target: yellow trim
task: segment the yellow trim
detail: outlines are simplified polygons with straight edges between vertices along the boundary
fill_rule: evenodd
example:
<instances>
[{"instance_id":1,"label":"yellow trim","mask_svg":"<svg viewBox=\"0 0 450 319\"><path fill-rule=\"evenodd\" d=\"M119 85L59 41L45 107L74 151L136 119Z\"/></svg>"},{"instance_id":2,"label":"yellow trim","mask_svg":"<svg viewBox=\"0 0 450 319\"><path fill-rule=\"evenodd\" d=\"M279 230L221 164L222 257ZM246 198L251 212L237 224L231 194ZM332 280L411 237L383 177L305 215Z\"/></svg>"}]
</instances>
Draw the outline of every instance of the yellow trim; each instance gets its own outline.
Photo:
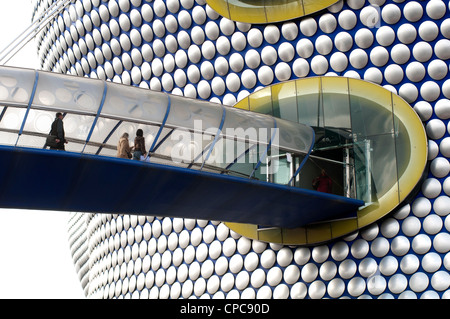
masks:
<instances>
[{"instance_id":1,"label":"yellow trim","mask_svg":"<svg viewBox=\"0 0 450 319\"><path fill-rule=\"evenodd\" d=\"M328 0L320 0L322 1L314 0L302 0L304 9L304 15L306 16L324 9L329 7L338 2L340 1Z\"/></svg>"},{"instance_id":2,"label":"yellow trim","mask_svg":"<svg viewBox=\"0 0 450 319\"><path fill-rule=\"evenodd\" d=\"M266 11L263 5L250 8L244 8L228 3L228 11L229 15L225 17L231 20L241 22L256 24L266 23L267 19L266 18ZM225 1L223 0L214 0L214 2Z\"/></svg>"},{"instance_id":3,"label":"yellow trim","mask_svg":"<svg viewBox=\"0 0 450 319\"><path fill-rule=\"evenodd\" d=\"M334 0L274 0L270 1L264 0L240 1L242 2L234 1L231 3L226 0L206 0L207 4L218 13L224 17L234 21L256 24L262 24L286 21L305 16L327 8L340 1Z\"/></svg>"},{"instance_id":4,"label":"yellow trim","mask_svg":"<svg viewBox=\"0 0 450 319\"><path fill-rule=\"evenodd\" d=\"M408 124L411 128L408 132L410 139L411 152L415 155L410 157L410 160L406 169L410 173L406 174L402 174L399 179L400 201L402 201L408 196L410 192L415 186L422 175L423 171L418 169L422 167L423 163L427 163L427 155L428 147L427 143L422 143L423 140L427 141L426 131L425 131L421 121L418 117L408 117L409 110L405 110L405 108L401 105L406 102L398 96L393 94L394 115L401 119L408 118ZM410 191L403 191L408 190Z\"/></svg>"},{"instance_id":5,"label":"yellow trim","mask_svg":"<svg viewBox=\"0 0 450 319\"><path fill-rule=\"evenodd\" d=\"M271 87L266 87L264 88L259 90L253 93L248 96L249 104L249 110L252 111L265 114L271 114L272 110L272 98Z\"/></svg>"},{"instance_id":6,"label":"yellow trim","mask_svg":"<svg viewBox=\"0 0 450 319\"><path fill-rule=\"evenodd\" d=\"M281 92L285 93L290 91L297 96L298 101L302 95L320 94L323 88L325 92L345 93L363 97L375 101L395 116L405 127L411 150L411 155L404 172L393 186L375 202L359 210L356 218L343 220L327 221L293 229L282 229L258 230L256 225L232 223L225 223L230 229L246 237L266 242L278 243L292 245L307 245L318 244L350 234L384 217L397 207L410 194L421 179L427 163L428 149L426 132L420 119L410 105L400 97L378 85L373 83L355 79L342 77L312 77L275 84L249 95L248 97L238 102L234 107L248 109L253 111L266 113L269 99L275 99L279 97ZM287 94L281 94L281 97L289 98ZM295 82L295 90L293 90L293 82ZM283 103L279 103L280 106L287 105Z\"/></svg>"},{"instance_id":7,"label":"yellow trim","mask_svg":"<svg viewBox=\"0 0 450 319\"><path fill-rule=\"evenodd\" d=\"M239 101L239 103L234 105L234 107L241 109L248 110L249 110L249 97L247 97L243 98L243 99Z\"/></svg>"},{"instance_id":8,"label":"yellow trim","mask_svg":"<svg viewBox=\"0 0 450 319\"><path fill-rule=\"evenodd\" d=\"M306 244L316 243L320 243L328 241L332 239L331 226L332 225L328 222L324 223L311 225L307 225L306 228L306 236L307 242Z\"/></svg>"}]
</instances>

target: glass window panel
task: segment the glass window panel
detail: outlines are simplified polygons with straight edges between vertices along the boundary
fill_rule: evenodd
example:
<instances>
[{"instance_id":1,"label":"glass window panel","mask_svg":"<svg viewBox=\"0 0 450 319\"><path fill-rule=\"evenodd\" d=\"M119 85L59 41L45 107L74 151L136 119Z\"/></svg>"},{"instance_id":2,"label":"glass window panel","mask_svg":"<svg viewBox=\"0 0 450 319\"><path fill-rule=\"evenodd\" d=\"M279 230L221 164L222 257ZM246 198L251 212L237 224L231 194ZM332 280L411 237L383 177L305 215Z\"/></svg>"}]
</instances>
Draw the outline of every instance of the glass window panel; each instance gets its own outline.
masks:
<instances>
[{"instance_id":1,"label":"glass window panel","mask_svg":"<svg viewBox=\"0 0 450 319\"><path fill-rule=\"evenodd\" d=\"M146 136L146 140L150 141L149 151L153 146L152 152L153 151L165 142L166 140L171 138L171 134L173 133L174 129L163 127L163 128L159 134L159 136L157 136L160 129L160 127L155 126L153 127L149 127L147 128L148 132Z\"/></svg>"},{"instance_id":2,"label":"glass window panel","mask_svg":"<svg viewBox=\"0 0 450 319\"><path fill-rule=\"evenodd\" d=\"M251 104L257 113L250 113L236 109L227 109L227 115L225 121L223 133L230 138L233 136L255 142L268 143L271 139L274 133L273 129L277 124L277 134L272 142L272 146L284 149L289 149L293 151L305 152L309 151L312 141L313 131L307 126L287 120L281 119L277 119L275 125L274 118L259 114L260 106L264 109L267 105L271 105L272 101L270 87L269 88L258 91L258 96L251 97ZM289 89L281 93L288 96ZM295 83L289 88L294 89ZM282 103L287 103L287 100L282 100ZM277 90L276 97L280 96Z\"/></svg>"},{"instance_id":3,"label":"glass window panel","mask_svg":"<svg viewBox=\"0 0 450 319\"><path fill-rule=\"evenodd\" d=\"M286 155L286 153L282 153L274 156L271 155L267 157L266 162L268 178L268 181L278 184L287 185L291 179L292 173L291 165L292 157Z\"/></svg>"},{"instance_id":4,"label":"glass window panel","mask_svg":"<svg viewBox=\"0 0 450 319\"><path fill-rule=\"evenodd\" d=\"M395 149L395 139L393 134L386 134L384 135L372 136L368 139L370 150L368 164L369 162L372 181L372 185L369 185L372 189L373 200L378 199L387 193L393 186L397 184L398 177L397 172L397 165Z\"/></svg>"},{"instance_id":5,"label":"glass window panel","mask_svg":"<svg viewBox=\"0 0 450 319\"><path fill-rule=\"evenodd\" d=\"M321 86L323 98L324 120L325 127L330 127L346 129L347 130L351 128L350 111L347 81L343 81L343 78L333 77L323 77Z\"/></svg>"},{"instance_id":6,"label":"glass window panel","mask_svg":"<svg viewBox=\"0 0 450 319\"><path fill-rule=\"evenodd\" d=\"M43 145L44 147L46 141L46 137L35 136L22 134L18 141L17 146L25 147L38 148L43 148Z\"/></svg>"},{"instance_id":7,"label":"glass window panel","mask_svg":"<svg viewBox=\"0 0 450 319\"><path fill-rule=\"evenodd\" d=\"M392 103L391 92L383 88L361 80L349 79L350 102L352 126L355 137L361 136L362 137L387 133L393 133L392 110Z\"/></svg>"},{"instance_id":8,"label":"glass window panel","mask_svg":"<svg viewBox=\"0 0 450 319\"><path fill-rule=\"evenodd\" d=\"M222 154L223 149L220 144L223 143L223 139L219 137L213 146L213 142L216 136L201 134L194 134L194 139L197 139L202 142L201 147L202 148L201 152L197 153L195 156L197 162L201 163L204 161L209 165L217 166L221 166L225 160L224 158L224 154ZM208 158L207 157L211 149L211 152Z\"/></svg>"},{"instance_id":9,"label":"glass window panel","mask_svg":"<svg viewBox=\"0 0 450 319\"><path fill-rule=\"evenodd\" d=\"M214 158L216 159L216 166L220 167L221 168L225 168L237 157L235 149L236 145L236 141L222 137L222 138L219 139L215 145L213 150L214 154Z\"/></svg>"},{"instance_id":10,"label":"glass window panel","mask_svg":"<svg viewBox=\"0 0 450 319\"><path fill-rule=\"evenodd\" d=\"M217 166L222 168L226 168L230 165L234 166L234 162L240 163L242 164L246 163L246 157L244 156L248 150L248 148L256 144L250 144L246 142L241 141L230 138L221 138L217 143L214 150L216 158L221 159L221 161L217 161Z\"/></svg>"},{"instance_id":11,"label":"glass window panel","mask_svg":"<svg viewBox=\"0 0 450 319\"><path fill-rule=\"evenodd\" d=\"M71 141L69 143L65 144L65 150L67 151L81 153L85 144L83 143Z\"/></svg>"},{"instance_id":12,"label":"glass window panel","mask_svg":"<svg viewBox=\"0 0 450 319\"><path fill-rule=\"evenodd\" d=\"M352 132L354 141L360 141L365 139L368 135L366 125L366 119L371 117L371 115L376 116L376 105L372 102L358 96L350 95L350 107L352 126ZM369 104L373 106L370 109L368 106Z\"/></svg>"},{"instance_id":13,"label":"glass window panel","mask_svg":"<svg viewBox=\"0 0 450 319\"><path fill-rule=\"evenodd\" d=\"M165 116L168 104L168 97L165 93L151 91L146 89L131 88L127 86L120 84L108 82L108 90L104 105L101 114L104 116L117 116L126 119L133 119L161 123Z\"/></svg>"},{"instance_id":14,"label":"glass window panel","mask_svg":"<svg viewBox=\"0 0 450 319\"><path fill-rule=\"evenodd\" d=\"M31 109L28 114L26 122L24 127L24 131L38 132L39 133L47 134L50 132L52 123L55 119L55 112L36 110Z\"/></svg>"},{"instance_id":15,"label":"glass window panel","mask_svg":"<svg viewBox=\"0 0 450 319\"><path fill-rule=\"evenodd\" d=\"M230 173L228 174L243 177L249 177L252 173L257 162L258 156L258 152L257 150L258 146L255 146L249 150L249 152L244 153L236 163L230 167ZM253 177L259 178L260 176L259 172L256 172L256 176Z\"/></svg>"},{"instance_id":16,"label":"glass window panel","mask_svg":"<svg viewBox=\"0 0 450 319\"><path fill-rule=\"evenodd\" d=\"M356 198L362 200L367 203L373 202L371 191L372 182L372 178L370 168L371 164L369 155L370 149L370 145L369 141L361 141L354 144L353 148L351 152L353 158L354 170L354 178L352 182L352 187L356 194Z\"/></svg>"},{"instance_id":17,"label":"glass window panel","mask_svg":"<svg viewBox=\"0 0 450 319\"><path fill-rule=\"evenodd\" d=\"M84 113L97 113L101 103L104 92L104 82L100 80L95 80L74 76L70 76L59 74L40 71L38 84L35 97L33 101L34 106L51 108Z\"/></svg>"},{"instance_id":18,"label":"glass window panel","mask_svg":"<svg viewBox=\"0 0 450 319\"><path fill-rule=\"evenodd\" d=\"M254 162L253 166L255 169L257 165L260 160L260 164L259 167L255 171L252 178L263 181L267 181L267 171L268 171L266 163L266 160L268 153L266 152L268 148L263 145L258 145L251 150L250 149L250 162ZM251 159L255 157L256 155L256 161L252 160Z\"/></svg>"},{"instance_id":19,"label":"glass window panel","mask_svg":"<svg viewBox=\"0 0 450 319\"><path fill-rule=\"evenodd\" d=\"M201 164L207 153L201 153L212 141L212 136L203 135L200 133L193 133L186 130L181 130L176 129L170 136L171 141L167 141L167 145L172 145L170 154L165 154L171 157L174 161L178 162L182 162L188 164L192 163ZM166 143L162 146L162 147L166 147ZM214 161L211 161L212 166Z\"/></svg>"},{"instance_id":20,"label":"glass window panel","mask_svg":"<svg viewBox=\"0 0 450 319\"><path fill-rule=\"evenodd\" d=\"M92 142L103 143L106 138L114 128L117 124L120 121L111 119L103 118L98 118L97 122L95 126L92 134L90 140Z\"/></svg>"},{"instance_id":21,"label":"glass window panel","mask_svg":"<svg viewBox=\"0 0 450 319\"><path fill-rule=\"evenodd\" d=\"M0 128L15 130L19 130L22 124L26 111L27 110L22 108L8 107L0 123Z\"/></svg>"},{"instance_id":22,"label":"glass window panel","mask_svg":"<svg viewBox=\"0 0 450 319\"><path fill-rule=\"evenodd\" d=\"M95 118L94 116L83 115L73 114L67 114L64 118L63 122L64 124L64 129L66 138L71 138L78 139L84 141L86 140L90 131Z\"/></svg>"},{"instance_id":23,"label":"glass window panel","mask_svg":"<svg viewBox=\"0 0 450 319\"><path fill-rule=\"evenodd\" d=\"M206 159L210 148L214 139L214 136L197 133L193 133L191 136L192 140L188 148L188 152L192 154L191 156L192 160L200 164L205 161L208 165L217 166L217 162L221 161L220 157L216 158L216 153L214 149L214 146L207 161Z\"/></svg>"},{"instance_id":24,"label":"glass window panel","mask_svg":"<svg viewBox=\"0 0 450 319\"><path fill-rule=\"evenodd\" d=\"M175 153L176 155L175 151L178 149L173 149L175 145L180 142L184 135L181 135L181 133L185 134L189 134L188 133L187 131L179 130L174 130L164 141L154 152L154 153L159 155L164 156L171 158L172 156L172 151L174 155ZM165 128L164 128L161 133L159 140L157 144L173 129Z\"/></svg>"},{"instance_id":25,"label":"glass window panel","mask_svg":"<svg viewBox=\"0 0 450 319\"><path fill-rule=\"evenodd\" d=\"M302 80L297 81L296 90L297 97L298 117L298 122L314 127L318 127L322 125L319 120L320 93L320 78L311 78L311 79L300 81Z\"/></svg>"},{"instance_id":26,"label":"glass window panel","mask_svg":"<svg viewBox=\"0 0 450 319\"><path fill-rule=\"evenodd\" d=\"M298 117L297 112L296 81L290 81L292 82L287 82L281 85L272 86L273 114L275 116L279 118L287 120L296 122Z\"/></svg>"},{"instance_id":27,"label":"glass window panel","mask_svg":"<svg viewBox=\"0 0 450 319\"><path fill-rule=\"evenodd\" d=\"M167 119L167 125L172 125L176 127L183 127L183 128L199 130L203 131L207 129L212 129L216 132L219 127L222 119L223 111L222 107L218 104L210 103L173 95L170 97L171 101L171 107L169 115Z\"/></svg>"},{"instance_id":28,"label":"glass window panel","mask_svg":"<svg viewBox=\"0 0 450 319\"><path fill-rule=\"evenodd\" d=\"M117 150L103 147L100 152L99 155L105 156L109 156L113 157L117 156Z\"/></svg>"},{"instance_id":29,"label":"glass window panel","mask_svg":"<svg viewBox=\"0 0 450 319\"><path fill-rule=\"evenodd\" d=\"M394 116L395 130L395 138L396 152L398 175L401 177L408 167L409 162L411 158L411 143L409 135L405 126L402 122L400 122L397 116Z\"/></svg>"},{"instance_id":30,"label":"glass window panel","mask_svg":"<svg viewBox=\"0 0 450 319\"><path fill-rule=\"evenodd\" d=\"M272 118L256 113L252 113L234 108L227 108L227 112L222 132L226 136L232 138L236 137L236 138L249 140L255 142L268 143L270 139L271 133L270 129L274 127L274 122Z\"/></svg>"},{"instance_id":31,"label":"glass window panel","mask_svg":"<svg viewBox=\"0 0 450 319\"><path fill-rule=\"evenodd\" d=\"M273 115L272 100L271 87L267 87L262 89L261 89L253 93L249 96L249 101L250 111L256 112L262 114L266 114Z\"/></svg>"},{"instance_id":32,"label":"glass window panel","mask_svg":"<svg viewBox=\"0 0 450 319\"><path fill-rule=\"evenodd\" d=\"M86 145L85 149L84 147L84 152L82 153L91 154L96 154L99 148L99 146L90 145Z\"/></svg>"},{"instance_id":33,"label":"glass window panel","mask_svg":"<svg viewBox=\"0 0 450 319\"><path fill-rule=\"evenodd\" d=\"M279 138L278 143L275 141L272 142L275 147L278 144L280 148L289 149L293 151L297 151L305 153L309 152L310 149L313 144L314 133L311 127L297 123L292 122L287 120L277 119L277 125L279 133L277 137Z\"/></svg>"},{"instance_id":34,"label":"glass window panel","mask_svg":"<svg viewBox=\"0 0 450 319\"><path fill-rule=\"evenodd\" d=\"M298 173L297 178L296 186L301 188L313 190L312 183L313 179L319 175L320 173L320 169L316 159L317 158L309 157L306 161L303 166L303 169ZM303 161L304 157L302 156L298 156L299 160L299 163Z\"/></svg>"},{"instance_id":35,"label":"glass window panel","mask_svg":"<svg viewBox=\"0 0 450 319\"><path fill-rule=\"evenodd\" d=\"M16 141L17 141L18 135L17 133L12 133L1 131L0 132L0 140L2 145L15 145Z\"/></svg>"},{"instance_id":36,"label":"glass window panel","mask_svg":"<svg viewBox=\"0 0 450 319\"><path fill-rule=\"evenodd\" d=\"M27 106L29 101L34 84L35 80L35 70L21 69L5 67L2 67L0 71L0 100L5 104Z\"/></svg>"},{"instance_id":37,"label":"glass window panel","mask_svg":"<svg viewBox=\"0 0 450 319\"><path fill-rule=\"evenodd\" d=\"M352 128L354 137L358 140L363 139L368 136L383 134L389 134L393 133L393 128L392 111L390 111L386 108L381 106L378 102L367 99L363 97L350 95ZM390 106L391 105L390 101L386 103Z\"/></svg>"}]
</instances>

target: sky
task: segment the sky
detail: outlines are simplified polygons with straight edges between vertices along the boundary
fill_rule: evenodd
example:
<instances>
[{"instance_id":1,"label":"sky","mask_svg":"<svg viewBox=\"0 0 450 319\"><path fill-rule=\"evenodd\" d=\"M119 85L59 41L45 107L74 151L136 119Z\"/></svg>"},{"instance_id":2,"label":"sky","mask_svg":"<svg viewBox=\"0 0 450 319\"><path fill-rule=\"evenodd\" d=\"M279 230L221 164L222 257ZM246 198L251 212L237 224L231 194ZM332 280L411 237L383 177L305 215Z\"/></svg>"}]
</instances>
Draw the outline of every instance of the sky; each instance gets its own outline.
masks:
<instances>
[{"instance_id":1,"label":"sky","mask_svg":"<svg viewBox=\"0 0 450 319\"><path fill-rule=\"evenodd\" d=\"M0 209L0 299L84 299L85 297L71 257L68 239L68 223L69 213L65 212ZM33 6L30 0L0 0L0 52L30 25ZM5 65L38 69L35 41L31 41Z\"/></svg>"}]
</instances>

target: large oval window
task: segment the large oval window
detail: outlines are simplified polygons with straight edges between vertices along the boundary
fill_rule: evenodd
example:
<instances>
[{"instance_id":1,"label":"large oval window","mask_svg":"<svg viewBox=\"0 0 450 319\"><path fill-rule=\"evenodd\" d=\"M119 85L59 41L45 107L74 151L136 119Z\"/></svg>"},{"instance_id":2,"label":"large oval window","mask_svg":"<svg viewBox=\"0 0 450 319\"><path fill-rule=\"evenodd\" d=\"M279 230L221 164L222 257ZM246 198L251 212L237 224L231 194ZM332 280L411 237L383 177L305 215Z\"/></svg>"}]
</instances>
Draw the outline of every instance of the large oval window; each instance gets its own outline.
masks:
<instances>
[{"instance_id":1,"label":"large oval window","mask_svg":"<svg viewBox=\"0 0 450 319\"><path fill-rule=\"evenodd\" d=\"M263 241L291 244L317 244L349 234L372 223L385 216L414 194L416 186L421 180L427 164L427 139L425 130L420 119L411 106L399 96L380 86L366 81L341 77L314 77L276 84L265 88L265 95L259 91L252 94L237 103L235 107L271 115L311 126L315 132L315 142L313 150L294 182L296 187L314 189L311 181L324 169L333 180L332 194L363 200L365 205L358 210L357 217L325 221L299 228L265 228L258 225L226 223L231 229L247 237Z\"/></svg>"}]
</instances>

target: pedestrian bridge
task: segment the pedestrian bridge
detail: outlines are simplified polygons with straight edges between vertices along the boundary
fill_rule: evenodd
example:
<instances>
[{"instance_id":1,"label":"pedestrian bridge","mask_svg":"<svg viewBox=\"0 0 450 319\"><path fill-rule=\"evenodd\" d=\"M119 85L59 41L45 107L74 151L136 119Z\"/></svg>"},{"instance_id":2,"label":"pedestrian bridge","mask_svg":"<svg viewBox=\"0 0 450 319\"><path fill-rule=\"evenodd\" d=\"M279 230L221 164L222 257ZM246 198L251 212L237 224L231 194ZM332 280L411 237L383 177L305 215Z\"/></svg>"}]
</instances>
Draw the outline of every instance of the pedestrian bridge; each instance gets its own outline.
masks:
<instances>
[{"instance_id":1,"label":"pedestrian bridge","mask_svg":"<svg viewBox=\"0 0 450 319\"><path fill-rule=\"evenodd\" d=\"M311 126L266 115L213 103L100 80L11 67L0 67L0 207L5 208L148 215L203 219L291 229L323 221L355 218L359 208L365 204L363 200L296 187L296 181L315 144L316 138L314 130ZM116 146L121 134L128 132L131 146L138 128L143 130L149 152L143 161L116 158ZM56 151L43 148L56 112L63 112L67 143L65 151ZM279 169L277 160L280 156L298 159L287 168Z\"/></svg>"}]
</instances>

